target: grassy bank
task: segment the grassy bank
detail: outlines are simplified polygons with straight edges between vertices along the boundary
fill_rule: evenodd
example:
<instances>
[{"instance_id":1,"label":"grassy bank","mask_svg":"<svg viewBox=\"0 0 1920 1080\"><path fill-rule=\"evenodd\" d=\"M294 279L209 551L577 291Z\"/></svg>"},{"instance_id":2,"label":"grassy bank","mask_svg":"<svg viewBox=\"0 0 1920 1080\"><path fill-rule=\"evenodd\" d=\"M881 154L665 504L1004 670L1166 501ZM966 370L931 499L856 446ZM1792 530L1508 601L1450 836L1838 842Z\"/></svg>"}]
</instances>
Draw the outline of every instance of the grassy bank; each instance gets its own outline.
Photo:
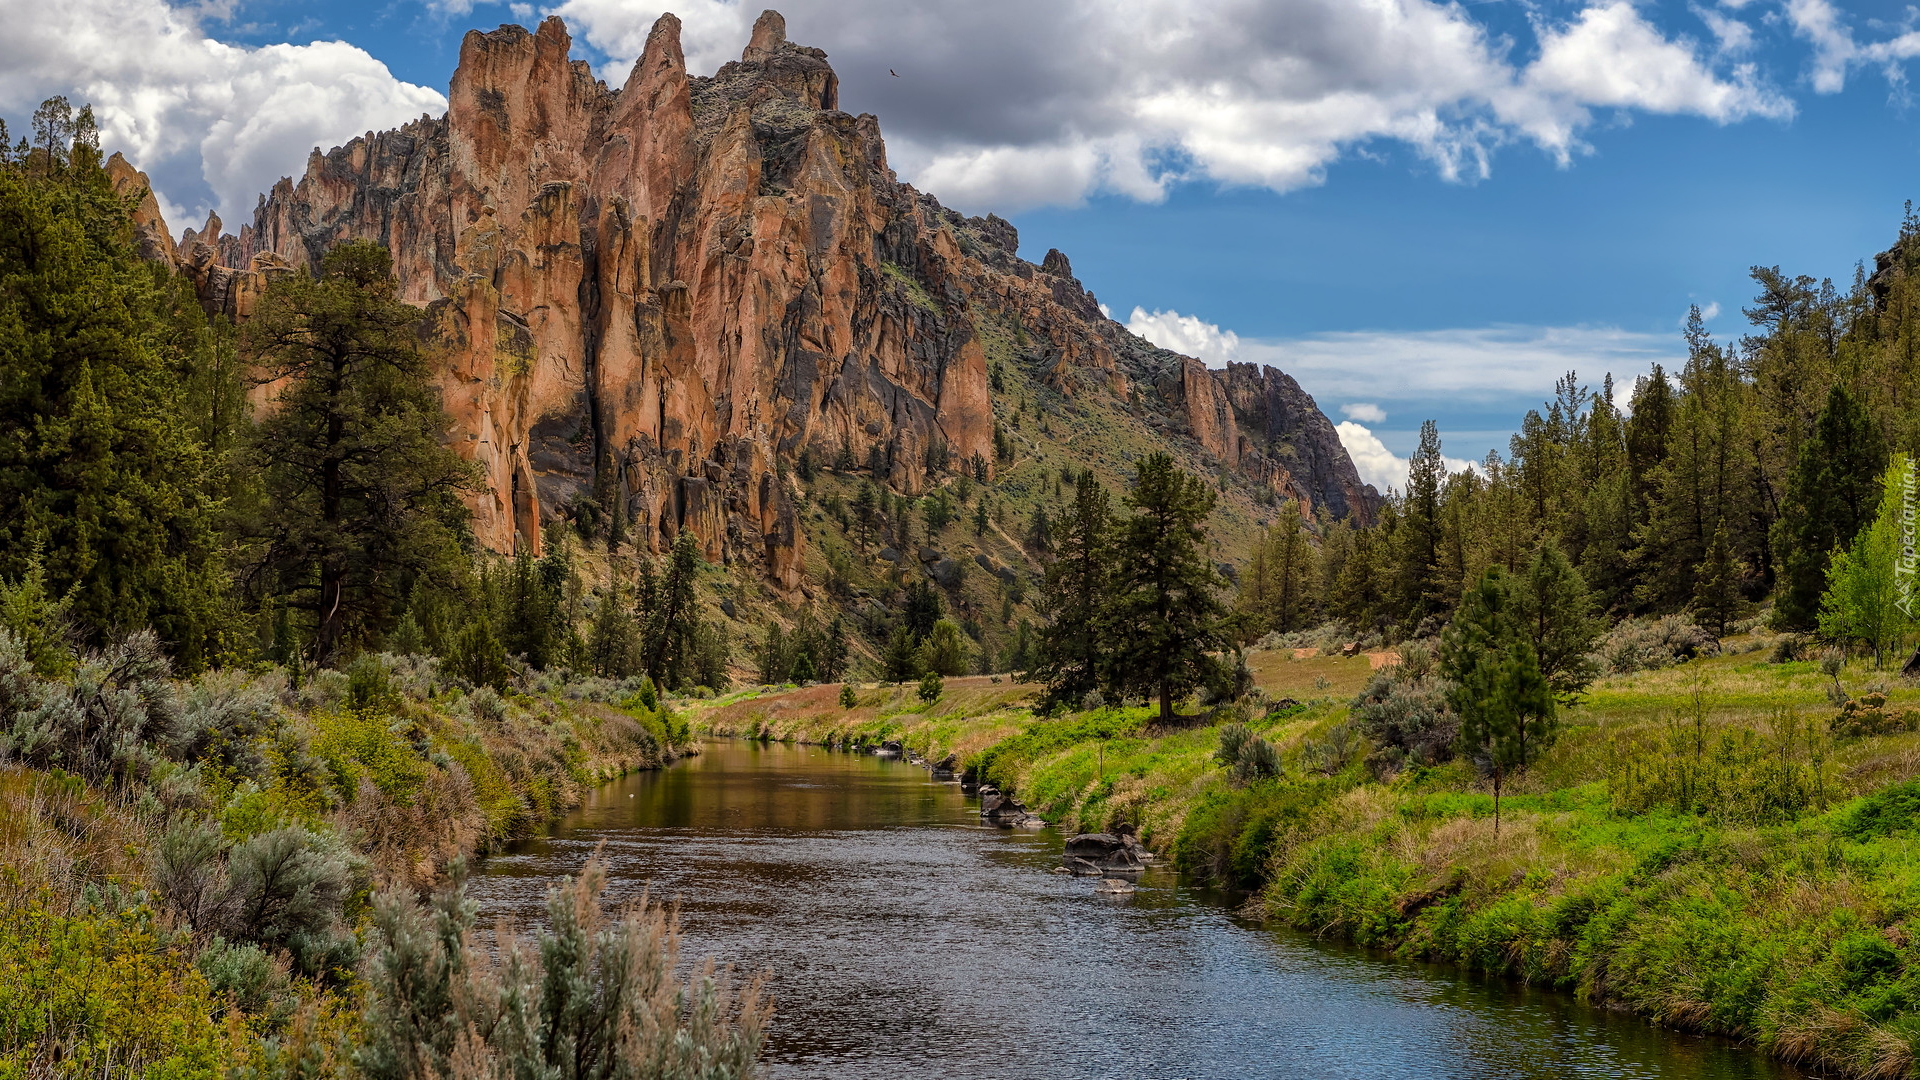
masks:
<instances>
[{"instance_id":1,"label":"grassy bank","mask_svg":"<svg viewBox=\"0 0 1920 1080\"><path fill-rule=\"evenodd\" d=\"M152 653L122 646L56 678L41 678L0 640L0 714L9 717L0 772L0 1078L110 1076L342 1075L360 1023L360 961L371 946L376 896L391 889L403 896L431 885L456 860L542 826L575 803L587 787L631 770L659 767L684 747L687 728L672 712L642 704L630 686L595 680L525 682L506 695L444 679L433 660L380 656L294 684L283 671L214 671L190 683L173 682Z\"/></svg>"},{"instance_id":2,"label":"grassy bank","mask_svg":"<svg viewBox=\"0 0 1920 1080\"><path fill-rule=\"evenodd\" d=\"M1811 661L1767 662L1766 640L1732 641L1722 655L1600 680L1584 703L1566 712L1559 742L1504 791L1497 830L1490 786L1471 763L1399 764L1364 737L1349 707L1379 661L1272 650L1251 659L1263 695L1233 714L1278 751L1280 775L1237 782L1214 760L1219 729L1153 730L1148 710L1112 708L1047 720L1031 712L1031 686L955 679L936 703L922 704L909 687L861 687L855 709L839 708L837 687L742 692L693 716L695 726L718 733L856 745L895 739L929 759L951 753L1064 829L1098 829L1126 820L1188 872L1257 891L1257 907L1275 919L1317 933L1562 989L1631 1009L1662 1024L1744 1038L1778 1056L1855 1076L1912 1076L1920 1043L1920 751L1918 691L1855 668L1832 676ZM1836 688L1867 721L1834 730Z\"/></svg>"}]
</instances>

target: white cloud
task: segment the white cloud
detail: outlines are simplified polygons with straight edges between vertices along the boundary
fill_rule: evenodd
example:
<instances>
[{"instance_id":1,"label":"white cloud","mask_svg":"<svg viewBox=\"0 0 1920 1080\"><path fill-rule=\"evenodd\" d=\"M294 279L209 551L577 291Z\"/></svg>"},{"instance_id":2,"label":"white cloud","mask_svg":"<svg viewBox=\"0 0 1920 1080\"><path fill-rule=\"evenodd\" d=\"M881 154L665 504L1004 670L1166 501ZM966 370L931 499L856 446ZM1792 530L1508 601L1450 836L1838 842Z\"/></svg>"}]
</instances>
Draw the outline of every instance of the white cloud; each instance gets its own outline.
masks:
<instances>
[{"instance_id":1,"label":"white cloud","mask_svg":"<svg viewBox=\"0 0 1920 1080\"><path fill-rule=\"evenodd\" d=\"M1878 65L1890 82L1898 84L1904 81L1904 62L1920 56L1920 32L1910 29L1887 40L1862 44L1857 42L1839 10L1828 0L1786 0L1787 19L1796 34L1813 47L1809 79L1816 92L1830 94L1843 91L1849 68L1859 65Z\"/></svg>"},{"instance_id":2,"label":"white cloud","mask_svg":"<svg viewBox=\"0 0 1920 1080\"><path fill-rule=\"evenodd\" d=\"M1700 308L1702 322L1711 322L1719 317L1722 311L1721 305L1716 301L1712 301Z\"/></svg>"},{"instance_id":3,"label":"white cloud","mask_svg":"<svg viewBox=\"0 0 1920 1080\"><path fill-rule=\"evenodd\" d=\"M1382 423L1387 419L1387 414L1382 408L1375 404L1369 403L1351 403L1340 407L1340 411L1347 417L1352 420L1375 424Z\"/></svg>"},{"instance_id":4,"label":"white cloud","mask_svg":"<svg viewBox=\"0 0 1920 1080\"><path fill-rule=\"evenodd\" d=\"M1336 425L1336 431L1354 464L1363 482L1370 484L1383 493L1390 489L1404 489L1410 466L1409 459L1396 456L1366 427L1349 419Z\"/></svg>"},{"instance_id":5,"label":"white cloud","mask_svg":"<svg viewBox=\"0 0 1920 1080\"><path fill-rule=\"evenodd\" d=\"M1409 476L1410 460L1393 454L1372 430L1351 419L1335 424L1336 431L1363 482L1370 484L1384 494L1389 488L1404 490ZM1448 473L1474 468L1473 462L1447 457L1443 453L1441 460Z\"/></svg>"},{"instance_id":6,"label":"white cloud","mask_svg":"<svg viewBox=\"0 0 1920 1080\"><path fill-rule=\"evenodd\" d=\"M1239 339L1237 334L1194 316L1182 315L1172 310L1148 312L1137 305L1133 310L1126 325L1129 331L1160 347L1200 359L1213 367L1224 367L1226 363L1238 359Z\"/></svg>"},{"instance_id":7,"label":"white cloud","mask_svg":"<svg viewBox=\"0 0 1920 1080\"><path fill-rule=\"evenodd\" d=\"M1598 109L1694 115L1719 123L1792 115L1791 103L1763 84L1750 66L1726 64L1734 21L1719 15L1719 53L1662 33L1625 0L1592 0L1566 23L1537 22L1537 58L1520 66L1509 57L1535 51L1491 33L1464 5L1426 0L1098 0L1036 5L1024 0L977 0L964 4L878 0L789 0L781 5L793 39L827 48L841 77L843 106L882 115L893 161L905 176L959 208L1010 211L1041 204L1072 204L1097 191L1155 201L1174 183L1199 180L1288 190L1321 182L1328 165L1370 140L1392 140L1411 146L1448 179L1485 177L1493 150L1515 139L1530 140L1565 163ZM682 18L690 68L702 74L737 56L764 0L565 0L551 9L610 59L602 73L621 81L655 18L669 6Z\"/></svg>"},{"instance_id":8,"label":"white cloud","mask_svg":"<svg viewBox=\"0 0 1920 1080\"><path fill-rule=\"evenodd\" d=\"M1555 379L1573 370L1596 388L1607 373L1627 383L1658 361L1671 367L1685 359L1684 346L1677 334L1654 334L1599 327L1492 326L1480 328L1415 331L1364 331L1325 333L1285 339L1240 338L1237 358L1286 370L1317 398L1403 401L1413 404L1442 400L1455 407L1538 400L1550 394Z\"/></svg>"},{"instance_id":9,"label":"white cloud","mask_svg":"<svg viewBox=\"0 0 1920 1080\"><path fill-rule=\"evenodd\" d=\"M78 0L57 4L0 0L0 111L22 119L43 97L65 93L76 105L91 102L101 125L103 150L120 150L152 177L172 228L193 224L213 205L232 229L250 218L257 196L281 176L301 169L310 150L331 148L364 131L392 127L426 113L444 113L446 101L438 92L399 80L379 61L358 47L339 41L245 47L226 44L207 36L197 8L171 7L162 0Z\"/></svg>"}]
</instances>

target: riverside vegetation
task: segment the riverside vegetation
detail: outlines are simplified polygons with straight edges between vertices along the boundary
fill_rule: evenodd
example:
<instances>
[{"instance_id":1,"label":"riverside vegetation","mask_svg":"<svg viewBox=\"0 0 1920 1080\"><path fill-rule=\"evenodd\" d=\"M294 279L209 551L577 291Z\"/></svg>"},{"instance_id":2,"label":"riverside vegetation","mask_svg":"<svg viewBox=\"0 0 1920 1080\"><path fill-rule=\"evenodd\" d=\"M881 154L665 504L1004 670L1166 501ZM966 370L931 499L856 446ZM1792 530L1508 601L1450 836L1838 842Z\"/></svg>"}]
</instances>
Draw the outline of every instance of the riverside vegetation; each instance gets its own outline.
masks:
<instances>
[{"instance_id":1,"label":"riverside vegetation","mask_svg":"<svg viewBox=\"0 0 1920 1080\"><path fill-rule=\"evenodd\" d=\"M932 494L908 499L846 449L827 467L803 451L779 477L827 541L807 570L826 606L793 602L704 559L690 530L661 558L625 542L619 513L548 521L541 555L482 551L471 530L477 471L442 441L448 425L384 249L345 241L306 270L270 273L247 321L206 313L188 283L138 254L130 199L112 189L89 113L52 99L0 166L0 612L0 1075L734 1076L749 1073L766 1014L755 986L677 964L671 921L656 910L603 911L598 863L555 893L538 940L481 935L459 885L465 856L546 821L596 778L658 764L686 747L690 713L707 731L841 743L901 739L930 758L948 753L1064 828L1132 824L1192 874L1254 891L1258 910L1324 934L1543 982L1854 1075L1911 1075L1920 1041L1920 945L1911 926L1920 753L1913 694L1891 671L1912 636L1899 557L1907 457L1915 447L1920 219L1849 290L1759 267L1751 336L1722 344L1689 319L1685 369L1637 383L1628 414L1569 375L1500 455L1450 475L1428 424L1404 491L1338 521L1193 468L1194 453L1130 444L1095 471L1039 447L1076 407L1011 360L993 359L994 461L926 449ZM873 676L886 683L726 693L738 673L727 625L756 621L747 654L765 684ZM913 539L972 534L982 575L935 550L913 564ZM1255 508L1267 525L1258 538L1218 528Z\"/></svg>"}]
</instances>

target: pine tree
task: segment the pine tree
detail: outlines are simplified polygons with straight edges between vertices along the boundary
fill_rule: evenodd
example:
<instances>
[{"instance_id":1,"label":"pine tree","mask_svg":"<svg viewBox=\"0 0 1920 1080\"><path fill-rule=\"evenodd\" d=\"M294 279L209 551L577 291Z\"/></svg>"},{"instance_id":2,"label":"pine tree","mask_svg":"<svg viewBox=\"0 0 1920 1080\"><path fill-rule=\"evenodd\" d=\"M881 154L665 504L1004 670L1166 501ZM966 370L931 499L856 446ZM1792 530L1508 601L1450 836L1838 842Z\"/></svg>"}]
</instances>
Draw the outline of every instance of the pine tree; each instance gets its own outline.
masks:
<instances>
[{"instance_id":1,"label":"pine tree","mask_svg":"<svg viewBox=\"0 0 1920 1080\"><path fill-rule=\"evenodd\" d=\"M1040 629L1036 656L1025 665L1030 677L1047 685L1046 703L1075 705L1104 679L1102 668L1107 651L1100 619L1106 597L1112 535L1110 495L1089 470L1077 475L1074 498L1058 529L1059 557L1048 566L1039 606L1048 620Z\"/></svg>"},{"instance_id":2,"label":"pine tree","mask_svg":"<svg viewBox=\"0 0 1920 1080\"><path fill-rule=\"evenodd\" d=\"M1112 652L1105 680L1119 695L1150 694L1158 696L1161 723L1172 721L1174 700L1221 675L1215 653L1229 646L1236 626L1218 595L1226 583L1207 555L1207 521L1218 495L1210 484L1177 468L1168 454L1155 453L1142 460L1126 502L1137 513L1120 523L1116 531L1109 592L1099 624Z\"/></svg>"},{"instance_id":3,"label":"pine tree","mask_svg":"<svg viewBox=\"0 0 1920 1080\"><path fill-rule=\"evenodd\" d=\"M1569 706L1577 702L1600 672L1590 655L1604 628L1594 614L1590 590L1554 538L1544 538L1524 574L1514 585L1515 613L1536 656L1539 670L1557 700Z\"/></svg>"},{"instance_id":4,"label":"pine tree","mask_svg":"<svg viewBox=\"0 0 1920 1080\"><path fill-rule=\"evenodd\" d=\"M1438 596L1435 579L1440 559L1441 523L1441 490L1447 475L1436 424L1430 419L1421 425L1419 445L1411 459L1407 487L1397 533L1396 595L1402 620L1413 625L1430 612L1444 609L1449 598Z\"/></svg>"},{"instance_id":5,"label":"pine tree","mask_svg":"<svg viewBox=\"0 0 1920 1080\"><path fill-rule=\"evenodd\" d=\"M1442 635L1439 671L1451 684L1446 695L1449 706L1461 717L1460 746L1465 753L1486 757L1493 778L1496 836L1503 783L1508 774L1522 770L1552 743L1557 732L1554 699L1528 635L1518 620L1511 577L1498 565L1491 566L1465 594L1447 631Z\"/></svg>"},{"instance_id":6,"label":"pine tree","mask_svg":"<svg viewBox=\"0 0 1920 1080\"><path fill-rule=\"evenodd\" d=\"M595 674L605 678L624 678L634 673L636 668L637 635L623 590L616 574L609 582L608 587L595 609L586 646L589 665Z\"/></svg>"},{"instance_id":7,"label":"pine tree","mask_svg":"<svg viewBox=\"0 0 1920 1080\"><path fill-rule=\"evenodd\" d=\"M1880 494L1879 477L1887 454L1877 426L1860 401L1844 387L1835 383L1810 435L1800 447L1780 521L1779 548L1783 566L1783 581L1774 612L1775 625L1784 629L1811 629L1817 622L1820 598L1827 586L1827 565L1832 551L1849 543L1876 511Z\"/></svg>"},{"instance_id":8,"label":"pine tree","mask_svg":"<svg viewBox=\"0 0 1920 1080\"><path fill-rule=\"evenodd\" d=\"M645 672L668 688L678 690L694 684L697 678L702 684L718 690L718 685L704 680L713 673L699 661L702 622L697 593L698 571L704 561L696 539L690 531L683 530L676 539L665 578L658 590L658 601L649 609L641 638Z\"/></svg>"},{"instance_id":9,"label":"pine tree","mask_svg":"<svg viewBox=\"0 0 1920 1080\"><path fill-rule=\"evenodd\" d=\"M1726 524L1722 522L1715 530L1702 563L1696 569L1696 582L1693 605L1696 622L1712 630L1716 638L1724 637L1730 623L1744 607L1739 587L1742 566L1733 552Z\"/></svg>"},{"instance_id":10,"label":"pine tree","mask_svg":"<svg viewBox=\"0 0 1920 1080\"><path fill-rule=\"evenodd\" d=\"M325 664L355 641L390 627L406 584L421 577L451 586L459 573L459 545L470 517L461 497L479 485L479 470L441 442L449 423L417 345L418 310L396 299L389 254L378 245L355 241L338 245L323 258L318 279L296 274L269 285L242 334L260 384L278 387L271 409L261 423L252 451L264 470L268 508L250 527L257 554L250 577L258 588L309 614L315 625L315 660Z\"/></svg>"}]
</instances>

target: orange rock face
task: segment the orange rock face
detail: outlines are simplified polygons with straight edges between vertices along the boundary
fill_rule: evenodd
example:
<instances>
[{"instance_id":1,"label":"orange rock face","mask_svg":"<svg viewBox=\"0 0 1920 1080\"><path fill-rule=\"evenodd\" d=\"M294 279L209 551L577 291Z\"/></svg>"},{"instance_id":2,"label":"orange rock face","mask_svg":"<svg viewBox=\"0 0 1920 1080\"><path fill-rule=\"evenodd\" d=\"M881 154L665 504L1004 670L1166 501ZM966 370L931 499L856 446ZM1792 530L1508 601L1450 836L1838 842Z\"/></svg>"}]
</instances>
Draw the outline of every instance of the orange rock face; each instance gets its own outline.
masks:
<instances>
[{"instance_id":1,"label":"orange rock face","mask_svg":"<svg viewBox=\"0 0 1920 1080\"><path fill-rule=\"evenodd\" d=\"M993 417L981 320L1017 325L1043 356L1049 382L1068 394L1093 386L1124 394L1140 379L1171 403L1178 398L1201 445L1230 466L1265 454L1270 438L1241 435L1232 380L1142 342L1103 316L1057 251L1038 267L1017 258L1014 228L998 218L964 218L895 178L874 117L839 112L837 79L822 52L787 42L783 19L766 12L741 58L708 78L687 75L676 17L661 16L623 88L611 89L569 54L570 38L559 19L465 36L447 113L312 155L299 182L281 181L237 235L223 234L217 218L164 251L164 223L149 246L194 277L209 307L242 319L271 275L310 266L337 241L370 238L391 248L403 298L422 306L457 447L484 466L491 488L475 508L478 536L497 551L539 542L540 524L559 515L615 516L654 551L691 529L711 560L750 560L784 590L799 586L803 539L779 464L810 447L821 457L880 455L888 483L910 495L926 488L929 449L943 445L951 462L993 461ZM1337 440L1333 487L1365 516L1368 504ZM1320 499L1276 465L1271 481L1284 493ZM145 180L119 159L129 185ZM1333 429L1301 394L1328 438Z\"/></svg>"}]
</instances>

